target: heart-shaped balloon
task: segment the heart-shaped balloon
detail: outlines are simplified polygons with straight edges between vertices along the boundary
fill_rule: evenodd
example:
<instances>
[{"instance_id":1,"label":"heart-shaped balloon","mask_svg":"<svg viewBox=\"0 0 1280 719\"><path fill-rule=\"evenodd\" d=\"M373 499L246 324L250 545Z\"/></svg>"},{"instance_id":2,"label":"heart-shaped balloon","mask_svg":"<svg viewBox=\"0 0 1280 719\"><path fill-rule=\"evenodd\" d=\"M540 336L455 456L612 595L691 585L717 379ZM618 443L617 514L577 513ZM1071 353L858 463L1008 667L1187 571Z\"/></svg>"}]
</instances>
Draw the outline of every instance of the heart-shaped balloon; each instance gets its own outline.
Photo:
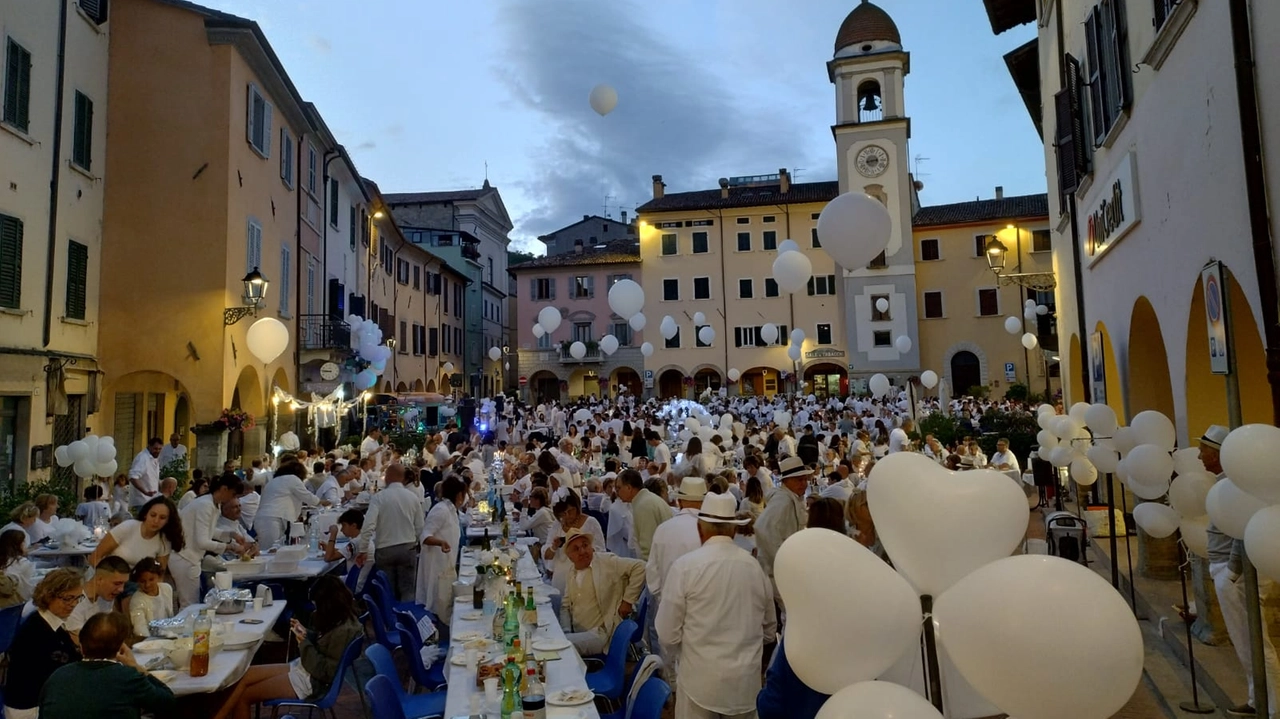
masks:
<instances>
[{"instance_id":1,"label":"heart-shaped balloon","mask_svg":"<svg viewBox=\"0 0 1280 719\"><path fill-rule=\"evenodd\" d=\"M922 617L920 601L910 585L880 558L845 535L826 529L805 529L789 537L781 546L775 559L774 576L788 615L785 636L787 658L799 679L812 688L828 695L857 682L873 680L895 663L908 650L918 646Z\"/></svg>"},{"instance_id":2,"label":"heart-shaped balloon","mask_svg":"<svg viewBox=\"0 0 1280 719\"><path fill-rule=\"evenodd\" d=\"M895 566L921 594L937 595L969 573L990 562L1010 555L1023 539L1027 529L1027 499L1020 486L1003 473L990 470L949 471L919 453L898 452L879 460L872 470L867 489L868 505L882 543ZM958 526L964 526L964 541L957 541Z\"/></svg>"}]
</instances>

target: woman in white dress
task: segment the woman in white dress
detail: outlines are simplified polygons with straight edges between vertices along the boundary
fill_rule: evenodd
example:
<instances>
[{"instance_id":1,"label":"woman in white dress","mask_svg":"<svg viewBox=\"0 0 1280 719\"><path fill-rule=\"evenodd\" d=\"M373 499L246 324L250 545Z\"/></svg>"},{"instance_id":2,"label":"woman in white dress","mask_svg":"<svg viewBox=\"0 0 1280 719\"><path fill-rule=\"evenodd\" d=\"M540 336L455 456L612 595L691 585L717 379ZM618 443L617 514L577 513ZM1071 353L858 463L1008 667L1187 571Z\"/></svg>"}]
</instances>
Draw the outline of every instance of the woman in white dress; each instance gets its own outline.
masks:
<instances>
[{"instance_id":1,"label":"woman in white dress","mask_svg":"<svg viewBox=\"0 0 1280 719\"><path fill-rule=\"evenodd\" d=\"M463 502L465 491L463 483L455 476L451 475L442 480L439 500L427 514L420 539L423 547L419 557L415 600L432 611L441 622L448 624L451 620L453 584L457 579L454 549L459 546L461 535L458 508Z\"/></svg>"}]
</instances>

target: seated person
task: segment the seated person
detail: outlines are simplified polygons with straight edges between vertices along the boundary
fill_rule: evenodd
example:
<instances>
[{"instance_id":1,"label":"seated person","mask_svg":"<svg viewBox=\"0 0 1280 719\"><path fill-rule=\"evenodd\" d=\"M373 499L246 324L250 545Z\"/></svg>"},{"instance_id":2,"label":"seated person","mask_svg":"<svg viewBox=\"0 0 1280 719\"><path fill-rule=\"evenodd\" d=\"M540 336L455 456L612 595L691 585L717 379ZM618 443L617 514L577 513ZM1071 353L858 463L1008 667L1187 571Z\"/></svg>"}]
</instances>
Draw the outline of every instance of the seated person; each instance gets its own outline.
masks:
<instances>
[{"instance_id":1,"label":"seated person","mask_svg":"<svg viewBox=\"0 0 1280 719\"><path fill-rule=\"evenodd\" d=\"M89 529L107 525L111 512L110 506L103 499L103 486L94 484L84 488L84 502L77 506L76 515Z\"/></svg>"},{"instance_id":2,"label":"seated person","mask_svg":"<svg viewBox=\"0 0 1280 719\"><path fill-rule=\"evenodd\" d=\"M240 497L233 497L220 505L220 515L215 525L215 536L219 541L230 542L246 545L250 543L248 527L244 524L243 510Z\"/></svg>"},{"instance_id":3,"label":"seated person","mask_svg":"<svg viewBox=\"0 0 1280 719\"><path fill-rule=\"evenodd\" d=\"M144 557L133 569L130 580L137 585L137 591L128 597L121 599L121 612L131 620L135 636L145 638L150 636L149 625L151 621L173 617L174 596L173 587L163 581L163 571L156 560Z\"/></svg>"},{"instance_id":4,"label":"seated person","mask_svg":"<svg viewBox=\"0 0 1280 719\"><path fill-rule=\"evenodd\" d=\"M572 564L561 609L561 623L566 633L566 639L572 643L580 654L585 656L602 654L607 648L614 629L630 615L644 588L646 564L641 560L625 558L604 552L597 553L593 547L593 535L576 528L569 531L565 538L564 551Z\"/></svg>"},{"instance_id":5,"label":"seated person","mask_svg":"<svg viewBox=\"0 0 1280 719\"><path fill-rule=\"evenodd\" d=\"M12 586L0 588L0 606L10 606L28 601L32 598L36 584L35 566L27 557L25 548L27 536L22 530L8 529L0 533L0 570L12 582Z\"/></svg>"},{"instance_id":6,"label":"seated person","mask_svg":"<svg viewBox=\"0 0 1280 719\"><path fill-rule=\"evenodd\" d=\"M328 539L323 548L325 561L344 560L344 573L349 572L357 565L356 557L367 552L359 540L364 521L364 511L349 508L339 516L338 523L330 528ZM357 585L357 591L362 588L374 564L366 562L360 573ZM348 538L348 542L340 547L336 546L339 533Z\"/></svg>"},{"instance_id":7,"label":"seated person","mask_svg":"<svg viewBox=\"0 0 1280 719\"><path fill-rule=\"evenodd\" d=\"M119 719L140 717L144 711L157 716L168 716L176 709L174 693L162 682L149 674L135 659L127 643L130 633L129 620L122 613L103 613L91 617L81 631L84 660L62 666L51 675L41 691L39 715L42 719Z\"/></svg>"},{"instance_id":8,"label":"seated person","mask_svg":"<svg viewBox=\"0 0 1280 719\"><path fill-rule=\"evenodd\" d=\"M79 569L64 567L51 572L36 586L33 599L36 611L22 621L7 653L9 664L4 691L5 719L38 719L40 694L45 683L56 670L81 658L78 646L65 624L83 598L83 580Z\"/></svg>"}]
</instances>

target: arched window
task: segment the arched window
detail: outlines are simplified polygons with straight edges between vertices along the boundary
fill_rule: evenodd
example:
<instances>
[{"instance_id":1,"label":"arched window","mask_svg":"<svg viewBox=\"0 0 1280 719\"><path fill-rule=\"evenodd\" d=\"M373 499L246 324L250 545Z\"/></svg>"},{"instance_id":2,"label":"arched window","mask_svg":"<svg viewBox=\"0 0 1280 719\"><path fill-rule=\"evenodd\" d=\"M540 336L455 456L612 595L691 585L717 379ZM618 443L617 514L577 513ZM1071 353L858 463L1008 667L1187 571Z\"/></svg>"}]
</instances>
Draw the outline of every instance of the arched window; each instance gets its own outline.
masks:
<instances>
[{"instance_id":1,"label":"arched window","mask_svg":"<svg viewBox=\"0 0 1280 719\"><path fill-rule=\"evenodd\" d=\"M857 104L860 123L879 121L883 118L883 105L880 84L874 80L866 80L858 85L857 96Z\"/></svg>"},{"instance_id":2,"label":"arched window","mask_svg":"<svg viewBox=\"0 0 1280 719\"><path fill-rule=\"evenodd\" d=\"M970 389L981 385L981 367L979 358L972 352L965 350L954 354L950 361L953 390L956 396L960 396L970 394Z\"/></svg>"}]
</instances>

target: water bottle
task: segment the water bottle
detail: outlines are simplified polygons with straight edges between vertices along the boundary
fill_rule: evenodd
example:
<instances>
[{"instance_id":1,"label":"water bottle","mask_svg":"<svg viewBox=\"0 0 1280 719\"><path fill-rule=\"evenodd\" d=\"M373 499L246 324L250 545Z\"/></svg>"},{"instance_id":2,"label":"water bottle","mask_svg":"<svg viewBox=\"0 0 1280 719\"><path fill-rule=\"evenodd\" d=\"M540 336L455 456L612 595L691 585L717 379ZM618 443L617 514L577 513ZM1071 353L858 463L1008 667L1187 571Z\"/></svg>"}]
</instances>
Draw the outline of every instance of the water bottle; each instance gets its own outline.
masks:
<instances>
[{"instance_id":1,"label":"water bottle","mask_svg":"<svg viewBox=\"0 0 1280 719\"><path fill-rule=\"evenodd\" d=\"M318 521L313 521L310 528L308 542L308 554L312 556L319 554L319 525Z\"/></svg>"},{"instance_id":2,"label":"water bottle","mask_svg":"<svg viewBox=\"0 0 1280 719\"><path fill-rule=\"evenodd\" d=\"M538 677L537 669L531 664L526 671L526 676L524 685L520 695L525 719L546 719L545 689Z\"/></svg>"}]
</instances>

